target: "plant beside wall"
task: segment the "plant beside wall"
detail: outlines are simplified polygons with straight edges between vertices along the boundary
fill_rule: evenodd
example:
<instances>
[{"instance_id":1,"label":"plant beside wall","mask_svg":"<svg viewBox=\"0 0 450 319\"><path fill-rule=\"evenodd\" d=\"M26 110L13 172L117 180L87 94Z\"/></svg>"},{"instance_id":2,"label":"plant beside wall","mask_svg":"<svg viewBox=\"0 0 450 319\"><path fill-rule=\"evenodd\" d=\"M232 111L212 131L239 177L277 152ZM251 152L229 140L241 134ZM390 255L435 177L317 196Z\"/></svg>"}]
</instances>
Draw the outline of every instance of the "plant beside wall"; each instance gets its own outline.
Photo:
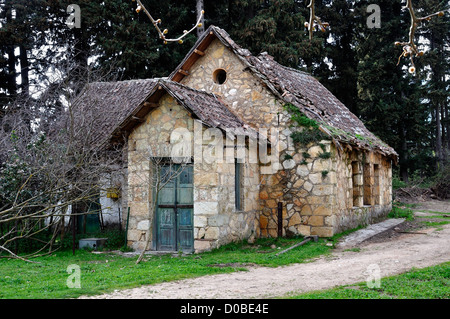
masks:
<instances>
[{"instance_id":1,"label":"plant beside wall","mask_svg":"<svg viewBox=\"0 0 450 319\"><path fill-rule=\"evenodd\" d=\"M319 128L319 124L314 120L307 117L294 105L290 103L287 103L282 107L291 114L291 120L296 124L292 127L302 128L300 129L302 130L291 133L291 137L295 145L299 147L305 147L311 143L317 143L321 148L323 152L318 155L321 159L327 159L331 157L331 153L325 151L325 145L319 142L323 140L330 140L329 136L322 132ZM307 152L302 152L304 159L302 164L306 164L306 159L311 157Z\"/></svg>"}]
</instances>

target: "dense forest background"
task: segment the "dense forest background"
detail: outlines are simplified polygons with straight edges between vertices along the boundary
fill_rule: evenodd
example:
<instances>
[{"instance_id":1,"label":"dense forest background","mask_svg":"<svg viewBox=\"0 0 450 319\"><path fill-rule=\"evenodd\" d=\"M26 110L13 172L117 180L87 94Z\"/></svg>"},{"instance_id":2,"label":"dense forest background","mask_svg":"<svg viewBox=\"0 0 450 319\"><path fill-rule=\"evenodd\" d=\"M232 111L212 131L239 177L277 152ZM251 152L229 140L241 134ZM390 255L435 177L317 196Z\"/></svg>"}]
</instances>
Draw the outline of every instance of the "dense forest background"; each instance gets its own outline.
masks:
<instances>
[{"instance_id":1,"label":"dense forest background","mask_svg":"<svg viewBox=\"0 0 450 319\"><path fill-rule=\"evenodd\" d=\"M256 54L267 50L281 64L310 72L330 90L378 136L396 149L401 157L395 172L396 177L403 182L423 181L433 177L448 166L450 145L449 88L450 72L449 67L450 1L416 0L412 2L420 16L444 10L446 15L423 22L416 31L416 41L425 54L415 59L416 74L408 74L409 59L404 58L397 64L402 48L394 45L394 41L407 41L410 24L410 17L401 0L316 0L316 14L331 25L326 32L315 32L311 43L304 24L309 18L308 0L204 0L205 26L216 25L226 30L237 43ZM173 43L164 45L145 14L136 12L136 2L129 0L0 0L0 118L16 100L28 101L40 98L50 91L60 89L62 84L78 78L77 87L81 88L80 79L88 81L87 70L105 74L104 79L124 80L167 76L179 63L197 39L196 33L188 34L183 44ZM169 29L169 36L178 36L196 23L198 0L142 0L154 17L162 20L161 29ZM77 3L81 9L81 28L70 28L66 25L68 4ZM40 104L43 112L56 118L64 105L60 98L52 98ZM366 11L369 4L378 4L381 10L381 28L368 28L367 20L371 13ZM28 103L15 103L15 107L27 107Z\"/></svg>"}]
</instances>

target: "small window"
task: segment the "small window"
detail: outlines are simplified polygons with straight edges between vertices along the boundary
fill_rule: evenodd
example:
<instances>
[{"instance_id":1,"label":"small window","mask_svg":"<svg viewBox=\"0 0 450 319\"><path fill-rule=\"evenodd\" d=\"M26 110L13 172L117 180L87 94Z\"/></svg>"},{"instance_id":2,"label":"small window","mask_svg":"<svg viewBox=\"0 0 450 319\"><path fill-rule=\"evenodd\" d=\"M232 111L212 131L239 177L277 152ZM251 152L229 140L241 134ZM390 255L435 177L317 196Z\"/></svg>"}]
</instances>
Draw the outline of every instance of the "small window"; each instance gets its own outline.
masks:
<instances>
[{"instance_id":1,"label":"small window","mask_svg":"<svg viewBox=\"0 0 450 319\"><path fill-rule=\"evenodd\" d=\"M363 197L363 204L366 205L372 205L372 185L373 187L371 172L371 165L366 163L363 166L363 192L364 190Z\"/></svg>"},{"instance_id":2,"label":"small window","mask_svg":"<svg viewBox=\"0 0 450 319\"><path fill-rule=\"evenodd\" d=\"M227 79L227 72L223 69L218 69L214 71L213 75L213 79L215 83L221 85L225 83Z\"/></svg>"},{"instance_id":3,"label":"small window","mask_svg":"<svg viewBox=\"0 0 450 319\"><path fill-rule=\"evenodd\" d=\"M352 163L352 180L353 190L352 188L353 195L353 207L358 207L362 206L362 186L361 175L359 163L360 162L354 161Z\"/></svg>"},{"instance_id":4,"label":"small window","mask_svg":"<svg viewBox=\"0 0 450 319\"><path fill-rule=\"evenodd\" d=\"M243 163L239 163L237 159L235 159L235 207L237 211L239 211L243 209L242 200L242 194L243 196L242 187L242 183L243 167Z\"/></svg>"},{"instance_id":5,"label":"small window","mask_svg":"<svg viewBox=\"0 0 450 319\"><path fill-rule=\"evenodd\" d=\"M376 205L380 205L381 199L380 193L381 195L380 188L380 168L379 164L374 164L374 190L373 194L374 198L374 204Z\"/></svg>"}]
</instances>

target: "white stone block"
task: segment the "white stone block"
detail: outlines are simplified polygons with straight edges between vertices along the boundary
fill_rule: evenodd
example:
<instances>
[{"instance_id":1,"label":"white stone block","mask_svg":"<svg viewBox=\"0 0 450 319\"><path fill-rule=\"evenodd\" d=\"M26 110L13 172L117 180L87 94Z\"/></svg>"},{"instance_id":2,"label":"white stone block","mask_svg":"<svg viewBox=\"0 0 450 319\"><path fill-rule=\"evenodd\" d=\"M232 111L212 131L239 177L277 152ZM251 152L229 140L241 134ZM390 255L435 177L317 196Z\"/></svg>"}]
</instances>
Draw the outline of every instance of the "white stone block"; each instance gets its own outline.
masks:
<instances>
[{"instance_id":1,"label":"white stone block","mask_svg":"<svg viewBox=\"0 0 450 319\"><path fill-rule=\"evenodd\" d=\"M208 220L206 216L200 216L194 215L194 227L206 227L208 224Z\"/></svg>"},{"instance_id":2,"label":"white stone block","mask_svg":"<svg viewBox=\"0 0 450 319\"><path fill-rule=\"evenodd\" d=\"M304 177L308 175L309 173L309 172L308 168L304 165L299 165L297 168L297 174L300 176Z\"/></svg>"},{"instance_id":3,"label":"white stone block","mask_svg":"<svg viewBox=\"0 0 450 319\"><path fill-rule=\"evenodd\" d=\"M195 215L214 215L218 213L218 202L194 202L194 209Z\"/></svg>"},{"instance_id":4,"label":"white stone block","mask_svg":"<svg viewBox=\"0 0 450 319\"><path fill-rule=\"evenodd\" d=\"M295 162L293 159L288 159L290 160L285 160L283 163L283 167L286 169L290 169L294 168L296 163Z\"/></svg>"},{"instance_id":5,"label":"white stone block","mask_svg":"<svg viewBox=\"0 0 450 319\"><path fill-rule=\"evenodd\" d=\"M137 225L137 229L140 230L145 231L149 230L150 226L150 221L148 220L144 220L140 221Z\"/></svg>"}]
</instances>

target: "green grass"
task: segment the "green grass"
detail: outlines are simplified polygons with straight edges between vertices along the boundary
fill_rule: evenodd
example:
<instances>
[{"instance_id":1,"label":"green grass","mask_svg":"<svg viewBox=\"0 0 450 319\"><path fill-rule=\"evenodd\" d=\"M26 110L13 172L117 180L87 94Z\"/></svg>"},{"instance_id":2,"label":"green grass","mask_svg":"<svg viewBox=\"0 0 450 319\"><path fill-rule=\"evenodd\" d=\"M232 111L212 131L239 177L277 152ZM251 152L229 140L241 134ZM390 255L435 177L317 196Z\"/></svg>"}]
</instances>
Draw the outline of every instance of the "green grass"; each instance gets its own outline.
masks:
<instances>
[{"instance_id":1,"label":"green grass","mask_svg":"<svg viewBox=\"0 0 450 319\"><path fill-rule=\"evenodd\" d=\"M425 221L421 222L423 223L425 227L433 227L442 226L450 223L449 221L435 221L437 222L431 221ZM442 230L442 228L438 227L438 230Z\"/></svg>"},{"instance_id":2,"label":"green grass","mask_svg":"<svg viewBox=\"0 0 450 319\"><path fill-rule=\"evenodd\" d=\"M399 203L394 203L391 211L388 215L389 218L404 218L408 221L410 221L414 219L414 215L413 211L409 208L403 206L403 204Z\"/></svg>"},{"instance_id":3,"label":"green grass","mask_svg":"<svg viewBox=\"0 0 450 319\"><path fill-rule=\"evenodd\" d=\"M399 275L390 277L382 278L380 288L369 288L365 282L354 285L343 286L327 290L313 292L287 297L294 299L450 299L450 261L439 265L421 269L413 269L412 271Z\"/></svg>"},{"instance_id":4,"label":"green grass","mask_svg":"<svg viewBox=\"0 0 450 319\"><path fill-rule=\"evenodd\" d=\"M316 243L312 242L275 257L276 253L302 240L301 238L293 239L281 239L261 239L252 245L245 243L236 243L227 245L213 251L200 254L174 257L170 255L148 257L138 265L135 264L137 257L125 257L110 253L96 254L82 250L77 250L74 257L71 251L56 252L52 255L33 259L37 263L33 264L18 260L0 259L0 298L4 299L15 298L19 299L34 298L46 299L51 298L75 298L81 295L93 295L120 289L136 287L144 285L195 277L211 274L226 273L245 270L249 264L254 264L273 267L295 263L300 263L327 253L332 249L326 245L327 240L320 240ZM81 289L68 288L66 284L68 278L67 267L72 264L77 264L81 270ZM277 245L274 249L270 245Z\"/></svg>"}]
</instances>

